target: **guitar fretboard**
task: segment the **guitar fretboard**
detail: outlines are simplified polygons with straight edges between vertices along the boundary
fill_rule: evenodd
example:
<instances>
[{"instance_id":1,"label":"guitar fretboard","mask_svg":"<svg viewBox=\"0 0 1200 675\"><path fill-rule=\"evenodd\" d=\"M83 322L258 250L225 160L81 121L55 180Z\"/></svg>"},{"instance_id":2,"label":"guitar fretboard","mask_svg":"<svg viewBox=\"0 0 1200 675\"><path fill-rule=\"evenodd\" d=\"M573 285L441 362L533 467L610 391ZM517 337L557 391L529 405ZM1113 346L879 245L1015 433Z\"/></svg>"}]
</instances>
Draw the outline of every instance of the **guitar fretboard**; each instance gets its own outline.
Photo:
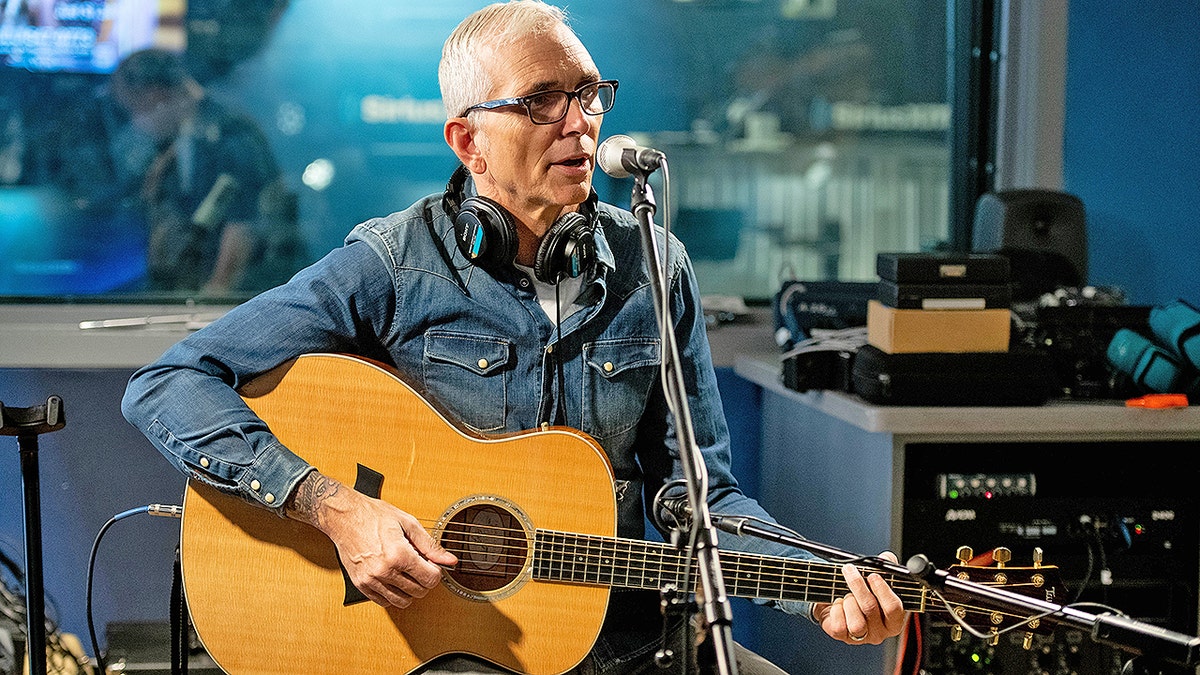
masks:
<instances>
[{"instance_id":1,"label":"guitar fretboard","mask_svg":"<svg viewBox=\"0 0 1200 675\"><path fill-rule=\"evenodd\" d=\"M532 569L533 578L537 580L640 589L659 589L665 584L672 584L681 589L692 590L698 581L696 566L683 553L664 543L583 535L538 529L536 533ZM738 597L794 601L831 602L849 592L838 564L720 550L719 555L721 573L727 595ZM924 598L923 589L910 579L884 575L909 610L922 611Z\"/></svg>"}]
</instances>

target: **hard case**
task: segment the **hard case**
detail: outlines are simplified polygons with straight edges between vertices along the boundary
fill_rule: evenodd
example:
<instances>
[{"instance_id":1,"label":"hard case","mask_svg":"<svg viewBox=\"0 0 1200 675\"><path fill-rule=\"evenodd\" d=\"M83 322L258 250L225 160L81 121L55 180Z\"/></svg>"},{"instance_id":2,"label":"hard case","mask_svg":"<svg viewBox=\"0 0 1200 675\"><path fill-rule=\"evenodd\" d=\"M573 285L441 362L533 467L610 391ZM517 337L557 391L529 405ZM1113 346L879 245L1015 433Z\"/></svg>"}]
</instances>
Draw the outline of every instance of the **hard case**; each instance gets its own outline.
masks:
<instances>
[{"instance_id":1,"label":"hard case","mask_svg":"<svg viewBox=\"0 0 1200 675\"><path fill-rule=\"evenodd\" d=\"M952 310L957 309L1007 309L1011 307L1012 299L1011 287L1007 284L934 284L898 283L882 279L878 284L878 292L877 299L886 306L902 309Z\"/></svg>"},{"instance_id":2,"label":"hard case","mask_svg":"<svg viewBox=\"0 0 1200 675\"><path fill-rule=\"evenodd\" d=\"M867 344L855 353L851 376L853 392L869 402L884 405L930 406L1035 406L1044 404L1057 389L1048 355L1040 351L1016 350L1007 352L963 353L906 353L890 354Z\"/></svg>"},{"instance_id":3,"label":"hard case","mask_svg":"<svg viewBox=\"0 0 1200 675\"><path fill-rule=\"evenodd\" d=\"M994 253L878 253L877 258L877 275L883 280L906 284L1008 284L1010 280L1010 261L1006 256Z\"/></svg>"}]
</instances>

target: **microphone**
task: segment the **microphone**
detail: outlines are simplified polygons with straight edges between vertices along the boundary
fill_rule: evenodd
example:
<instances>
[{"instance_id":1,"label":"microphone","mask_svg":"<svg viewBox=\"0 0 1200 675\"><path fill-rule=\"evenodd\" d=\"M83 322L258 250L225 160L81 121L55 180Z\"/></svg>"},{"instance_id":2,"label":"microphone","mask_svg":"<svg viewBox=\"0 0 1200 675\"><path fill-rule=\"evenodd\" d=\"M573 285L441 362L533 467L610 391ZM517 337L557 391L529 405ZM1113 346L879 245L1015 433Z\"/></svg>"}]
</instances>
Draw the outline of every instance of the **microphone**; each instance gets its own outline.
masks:
<instances>
[{"instance_id":1,"label":"microphone","mask_svg":"<svg viewBox=\"0 0 1200 675\"><path fill-rule=\"evenodd\" d=\"M691 506L686 495L664 497L659 502L659 514L664 516L669 514L675 523L683 527L690 527L692 521L693 513ZM713 514L709 513L709 517L713 525L720 530L739 536L743 535L743 528L747 523L749 519L741 516Z\"/></svg>"},{"instance_id":2,"label":"microphone","mask_svg":"<svg viewBox=\"0 0 1200 675\"><path fill-rule=\"evenodd\" d=\"M685 526L691 522L692 512L686 493L685 495L670 497L664 497L660 502L660 514L665 515L670 515L676 523Z\"/></svg>"},{"instance_id":3,"label":"microphone","mask_svg":"<svg viewBox=\"0 0 1200 675\"><path fill-rule=\"evenodd\" d=\"M631 137L624 135L614 135L602 142L597 150L596 156L598 165L605 173L614 178L626 178L636 173L646 175L658 169L666 160L665 154L656 149L639 146Z\"/></svg>"},{"instance_id":4,"label":"microphone","mask_svg":"<svg viewBox=\"0 0 1200 675\"><path fill-rule=\"evenodd\" d=\"M211 230L222 223L236 195L239 185L237 180L230 173L221 173L193 214L192 221L194 225L204 230Z\"/></svg>"}]
</instances>

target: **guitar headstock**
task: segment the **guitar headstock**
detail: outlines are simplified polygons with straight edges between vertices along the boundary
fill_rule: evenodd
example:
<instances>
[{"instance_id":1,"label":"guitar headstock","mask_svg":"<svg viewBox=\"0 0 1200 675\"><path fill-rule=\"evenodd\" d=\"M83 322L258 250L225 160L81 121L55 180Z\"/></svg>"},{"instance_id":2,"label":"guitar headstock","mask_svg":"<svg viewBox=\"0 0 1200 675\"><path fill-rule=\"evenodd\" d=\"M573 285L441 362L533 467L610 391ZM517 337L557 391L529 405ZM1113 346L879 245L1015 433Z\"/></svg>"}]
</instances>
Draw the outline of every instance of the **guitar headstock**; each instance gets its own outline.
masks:
<instances>
[{"instance_id":1,"label":"guitar headstock","mask_svg":"<svg viewBox=\"0 0 1200 675\"><path fill-rule=\"evenodd\" d=\"M1011 564L1012 552L1009 548L999 547L977 557L970 547L963 546L958 549L956 556L960 562L948 568L948 573L960 579L983 585L1001 587L1011 592L1059 604L1067 596L1057 566L1045 565L1042 548L1034 548L1030 566L1015 566ZM1031 646L1034 634L1050 633L1052 629L1039 619L1014 614L1010 611L991 608L971 597L956 599L947 593L951 612L963 623L976 630L990 634L992 644L997 644L1001 630L1024 623L1025 631L1024 645L1027 650ZM951 639L957 641L962 638L963 628L957 621L951 624Z\"/></svg>"}]
</instances>

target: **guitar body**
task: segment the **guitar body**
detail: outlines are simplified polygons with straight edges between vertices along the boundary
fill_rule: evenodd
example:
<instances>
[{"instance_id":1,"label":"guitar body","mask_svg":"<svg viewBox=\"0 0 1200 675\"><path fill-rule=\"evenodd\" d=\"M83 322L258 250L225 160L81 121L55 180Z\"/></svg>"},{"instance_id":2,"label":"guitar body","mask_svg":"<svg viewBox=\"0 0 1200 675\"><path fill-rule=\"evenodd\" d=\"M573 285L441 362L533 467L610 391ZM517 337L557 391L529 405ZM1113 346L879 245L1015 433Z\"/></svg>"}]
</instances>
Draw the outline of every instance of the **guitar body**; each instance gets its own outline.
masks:
<instances>
[{"instance_id":1,"label":"guitar body","mask_svg":"<svg viewBox=\"0 0 1200 675\"><path fill-rule=\"evenodd\" d=\"M379 497L412 514L461 559L460 568L477 574L459 579L447 571L442 584L406 609L387 609L369 601L353 602L331 541L314 528L279 516L195 481L188 481L181 532L182 575L187 602L199 638L218 665L231 675L299 672L406 673L446 653L472 654L509 669L530 675L557 674L573 668L592 648L604 619L609 595L607 586L541 582L529 573L534 528L612 537L615 533L616 509L611 469L599 445L582 433L557 427L499 438L473 438L459 432L387 368L351 356L316 354L301 357L257 378L239 392L285 446L348 487L359 481L360 464L380 474ZM503 549L479 534L503 520L508 532L526 532L529 540ZM444 537L466 538L466 549L448 546Z\"/></svg>"}]
</instances>

